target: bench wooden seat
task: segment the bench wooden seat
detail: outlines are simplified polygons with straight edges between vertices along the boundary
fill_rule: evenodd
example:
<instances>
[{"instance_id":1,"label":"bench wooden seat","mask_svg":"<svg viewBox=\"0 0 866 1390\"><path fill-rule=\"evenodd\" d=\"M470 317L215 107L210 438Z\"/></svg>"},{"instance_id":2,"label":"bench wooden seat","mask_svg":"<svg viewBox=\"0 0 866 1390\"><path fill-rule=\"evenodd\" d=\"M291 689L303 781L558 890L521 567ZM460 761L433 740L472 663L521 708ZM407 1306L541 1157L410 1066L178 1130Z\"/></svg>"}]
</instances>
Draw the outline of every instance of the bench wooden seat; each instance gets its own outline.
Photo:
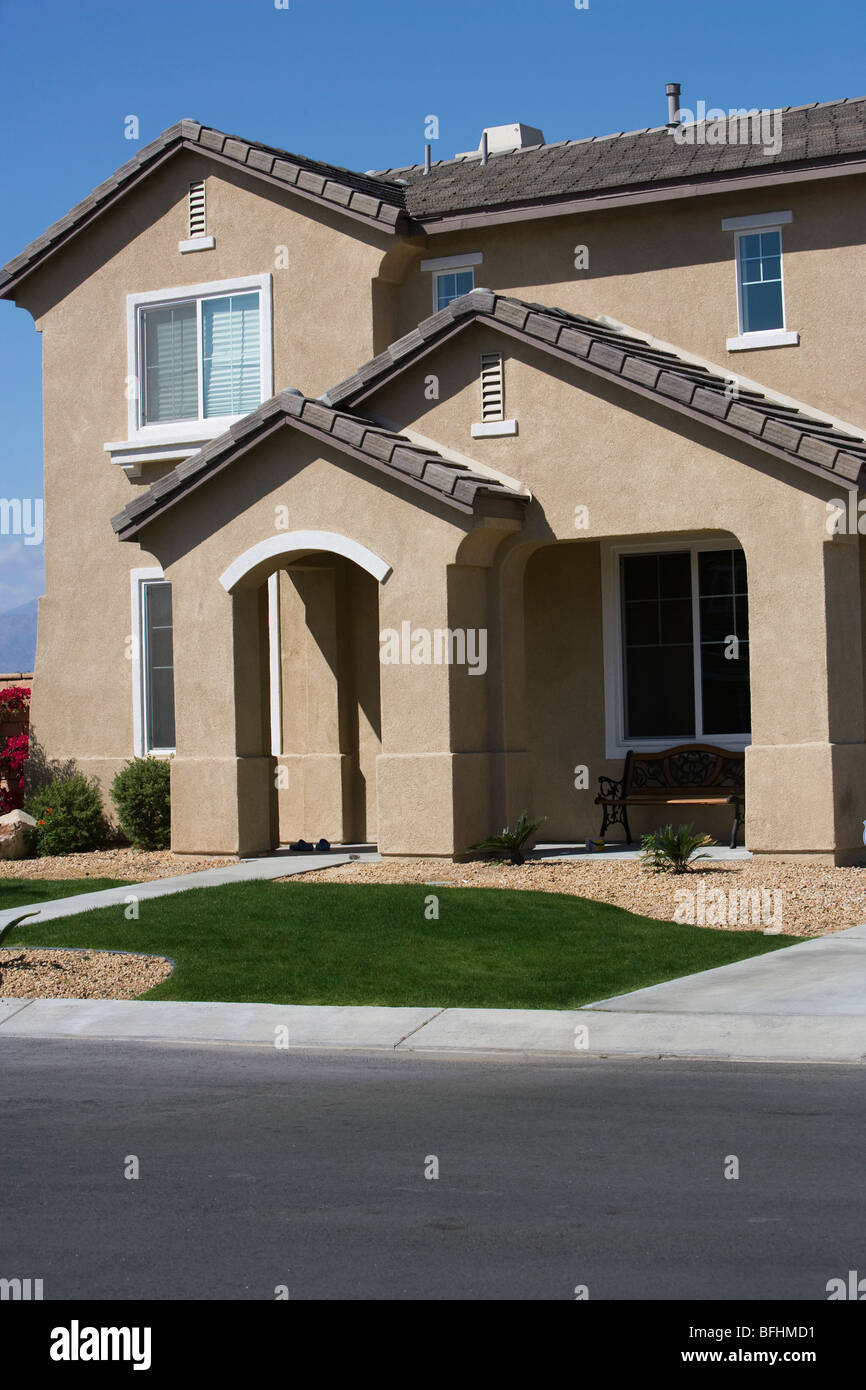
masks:
<instances>
[{"instance_id":1,"label":"bench wooden seat","mask_svg":"<svg viewBox=\"0 0 866 1390\"><path fill-rule=\"evenodd\" d=\"M608 826L623 824L626 844L632 840L627 813L628 806L732 805L735 810L730 846L735 847L744 807L745 757L743 752L727 750L708 744L686 744L653 753L641 754L628 750L621 780L599 776L600 791L594 802L604 808L600 835L603 839Z\"/></svg>"}]
</instances>

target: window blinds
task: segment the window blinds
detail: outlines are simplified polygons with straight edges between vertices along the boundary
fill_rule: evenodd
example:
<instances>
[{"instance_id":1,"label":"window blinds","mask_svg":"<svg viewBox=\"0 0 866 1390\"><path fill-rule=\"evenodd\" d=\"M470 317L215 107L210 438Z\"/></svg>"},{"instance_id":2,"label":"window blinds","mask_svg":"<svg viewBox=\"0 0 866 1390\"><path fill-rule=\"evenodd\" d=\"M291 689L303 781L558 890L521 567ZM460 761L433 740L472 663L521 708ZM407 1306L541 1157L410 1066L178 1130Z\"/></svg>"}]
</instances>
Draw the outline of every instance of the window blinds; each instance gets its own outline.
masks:
<instances>
[{"instance_id":1,"label":"window blinds","mask_svg":"<svg viewBox=\"0 0 866 1390\"><path fill-rule=\"evenodd\" d=\"M202 300L203 413L205 417L247 414L261 403L259 297L256 292Z\"/></svg>"}]
</instances>

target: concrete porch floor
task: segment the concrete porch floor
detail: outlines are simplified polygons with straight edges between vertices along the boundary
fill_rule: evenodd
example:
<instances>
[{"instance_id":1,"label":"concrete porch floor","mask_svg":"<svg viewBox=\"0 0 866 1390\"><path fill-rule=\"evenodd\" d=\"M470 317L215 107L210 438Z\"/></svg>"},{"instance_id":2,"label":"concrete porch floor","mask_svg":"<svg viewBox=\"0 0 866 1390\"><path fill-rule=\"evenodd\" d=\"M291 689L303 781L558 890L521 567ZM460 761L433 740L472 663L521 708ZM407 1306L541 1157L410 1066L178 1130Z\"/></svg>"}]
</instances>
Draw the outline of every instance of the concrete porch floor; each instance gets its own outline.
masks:
<instances>
[{"instance_id":1,"label":"concrete porch floor","mask_svg":"<svg viewBox=\"0 0 866 1390\"><path fill-rule=\"evenodd\" d=\"M584 842L579 843L539 843L526 857L530 860L560 860L583 859L599 862L606 860L615 861L639 861L642 851L639 844L608 843L603 851L587 851ZM727 846L715 845L701 852L711 861L739 861L750 862L753 856L744 846L733 849Z\"/></svg>"}]
</instances>

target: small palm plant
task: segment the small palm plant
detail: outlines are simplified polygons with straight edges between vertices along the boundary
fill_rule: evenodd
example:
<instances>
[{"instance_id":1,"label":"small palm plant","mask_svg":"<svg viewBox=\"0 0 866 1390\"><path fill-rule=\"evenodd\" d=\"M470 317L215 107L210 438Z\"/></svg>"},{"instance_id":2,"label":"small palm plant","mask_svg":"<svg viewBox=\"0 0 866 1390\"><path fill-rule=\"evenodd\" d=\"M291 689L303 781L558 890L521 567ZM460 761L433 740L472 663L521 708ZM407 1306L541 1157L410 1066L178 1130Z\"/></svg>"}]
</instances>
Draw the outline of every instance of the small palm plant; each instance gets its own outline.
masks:
<instances>
[{"instance_id":1,"label":"small palm plant","mask_svg":"<svg viewBox=\"0 0 866 1390\"><path fill-rule=\"evenodd\" d=\"M691 825L680 825L676 830L669 824L641 838L643 852L641 858L643 865L656 873L667 872L675 874L689 873L696 860L709 858L707 854L696 852L715 843L710 836L696 836Z\"/></svg>"},{"instance_id":2,"label":"small palm plant","mask_svg":"<svg viewBox=\"0 0 866 1390\"><path fill-rule=\"evenodd\" d=\"M525 862L524 848L529 840L544 822L546 818L535 821L529 820L527 812L522 811L512 831L506 826L499 835L492 835L471 847L471 851L490 858L507 859L510 864L519 865Z\"/></svg>"}]
</instances>

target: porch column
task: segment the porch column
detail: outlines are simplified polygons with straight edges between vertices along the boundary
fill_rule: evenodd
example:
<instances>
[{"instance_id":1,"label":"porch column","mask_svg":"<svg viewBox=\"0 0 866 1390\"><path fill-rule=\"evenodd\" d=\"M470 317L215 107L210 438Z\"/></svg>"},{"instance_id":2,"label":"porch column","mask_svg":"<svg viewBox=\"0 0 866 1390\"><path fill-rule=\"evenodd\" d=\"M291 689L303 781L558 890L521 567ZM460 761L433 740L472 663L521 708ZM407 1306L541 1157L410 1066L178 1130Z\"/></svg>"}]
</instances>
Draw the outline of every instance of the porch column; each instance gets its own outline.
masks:
<instances>
[{"instance_id":1,"label":"porch column","mask_svg":"<svg viewBox=\"0 0 866 1390\"><path fill-rule=\"evenodd\" d=\"M272 849L274 842L275 791L272 760L269 751L267 588L240 589L230 596L216 583L205 585L191 576L175 577L169 572L173 585L176 732L177 752L171 763L172 849L178 853L245 855Z\"/></svg>"},{"instance_id":2,"label":"porch column","mask_svg":"<svg viewBox=\"0 0 866 1390\"><path fill-rule=\"evenodd\" d=\"M454 565L435 573L392 575L380 591L380 637L389 638L396 660L381 661L382 752L377 760L379 847L384 854L453 855L487 834L491 828L491 756L488 739L491 668L491 635L488 619L488 569L482 566ZM437 631L441 659L446 640L453 655L463 653L463 662L437 660ZM381 655L390 657L387 645Z\"/></svg>"},{"instance_id":3,"label":"porch column","mask_svg":"<svg viewBox=\"0 0 866 1390\"><path fill-rule=\"evenodd\" d=\"M814 536L787 543L781 562L778 545L746 546L749 589L752 713L752 743L746 753L746 843L753 852L783 856L808 854L836 864L864 862L863 821L866 816L866 745L864 739L863 631L857 536Z\"/></svg>"}]
</instances>

